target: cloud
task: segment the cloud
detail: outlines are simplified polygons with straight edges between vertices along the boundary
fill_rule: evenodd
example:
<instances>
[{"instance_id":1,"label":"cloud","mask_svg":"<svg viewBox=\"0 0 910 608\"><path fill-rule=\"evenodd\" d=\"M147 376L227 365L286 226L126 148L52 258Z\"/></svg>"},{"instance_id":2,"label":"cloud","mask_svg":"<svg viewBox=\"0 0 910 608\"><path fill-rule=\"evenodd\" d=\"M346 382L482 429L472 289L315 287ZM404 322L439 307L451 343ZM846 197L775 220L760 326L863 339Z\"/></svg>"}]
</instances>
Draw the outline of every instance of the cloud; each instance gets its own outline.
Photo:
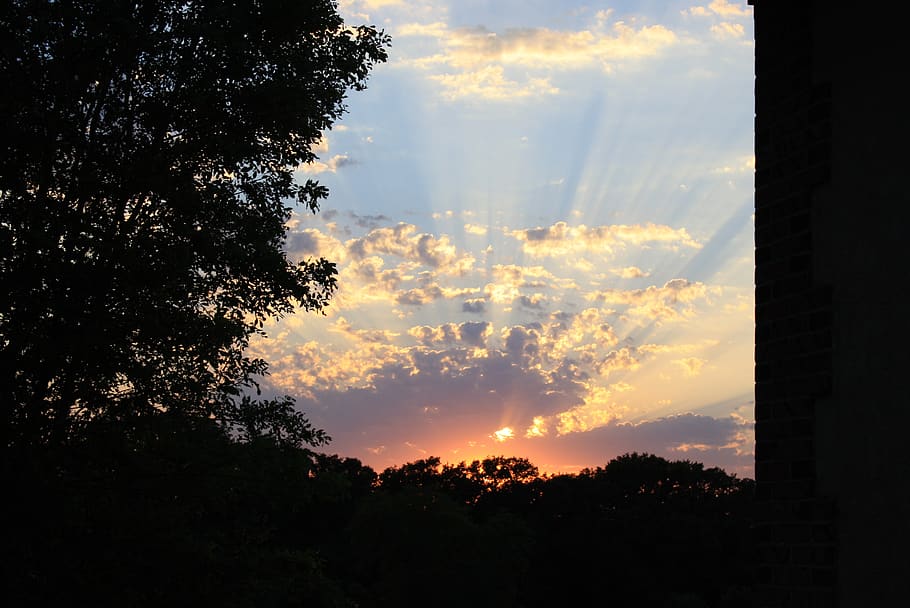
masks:
<instances>
[{"instance_id":1,"label":"cloud","mask_svg":"<svg viewBox=\"0 0 910 608\"><path fill-rule=\"evenodd\" d=\"M480 348L485 348L487 339L493 332L492 323L480 322L447 323L436 326L417 326L409 329L408 334L416 338L421 345L432 347L442 345L451 345L458 344Z\"/></svg>"},{"instance_id":2,"label":"cloud","mask_svg":"<svg viewBox=\"0 0 910 608\"><path fill-rule=\"evenodd\" d=\"M523 360L530 365L536 364L539 360L540 355L541 325L537 323L532 323L527 326L519 325L503 328L500 336L506 353L516 360Z\"/></svg>"},{"instance_id":3,"label":"cloud","mask_svg":"<svg viewBox=\"0 0 910 608\"><path fill-rule=\"evenodd\" d=\"M530 78L524 83L508 79L505 75L503 66L485 66L474 71L454 74L440 74L428 76L430 79L440 84L444 90L443 97L449 100L456 100L461 98L474 97L500 101L557 94L559 89L551 84L549 78Z\"/></svg>"},{"instance_id":4,"label":"cloud","mask_svg":"<svg viewBox=\"0 0 910 608\"><path fill-rule=\"evenodd\" d=\"M656 56L679 41L675 33L661 25L645 25L637 27L619 20L607 28L608 13L601 11L591 28L573 31L544 28L513 28L498 33L482 26L451 29L442 21L427 23L409 23L398 27L397 35L406 38L414 37L429 38L437 42L438 52L407 60L403 63L429 71L428 78L440 84L445 98L452 99L471 97L492 100L506 100L559 93L559 88L552 84L548 72L596 68L608 73L627 62Z\"/></svg>"},{"instance_id":5,"label":"cloud","mask_svg":"<svg viewBox=\"0 0 910 608\"><path fill-rule=\"evenodd\" d=\"M706 361L695 357L690 357L676 360L672 362L680 367L681 367L685 374L686 375L692 377L699 375Z\"/></svg>"},{"instance_id":6,"label":"cloud","mask_svg":"<svg viewBox=\"0 0 910 608\"><path fill-rule=\"evenodd\" d=\"M546 436L549 431L545 418L541 416L535 416L532 420L532 424L525 430L525 437L530 438L537 438Z\"/></svg>"},{"instance_id":7,"label":"cloud","mask_svg":"<svg viewBox=\"0 0 910 608\"><path fill-rule=\"evenodd\" d=\"M291 230L289 234L286 247L289 254L297 258L324 258L337 263L343 263L348 260L347 250L343 243L337 239L318 230L318 229Z\"/></svg>"},{"instance_id":8,"label":"cloud","mask_svg":"<svg viewBox=\"0 0 910 608\"><path fill-rule=\"evenodd\" d=\"M355 329L349 321L343 317L340 317L330 326L329 331L331 331L343 334L354 340L356 343L361 344L365 342L377 344L387 344L400 334L394 331L377 329Z\"/></svg>"},{"instance_id":9,"label":"cloud","mask_svg":"<svg viewBox=\"0 0 910 608\"><path fill-rule=\"evenodd\" d=\"M616 21L610 30L590 30L570 31L541 28L514 28L498 33L481 26L451 30L435 28L444 48L443 53L423 59L421 63L427 65L438 63L470 71L488 65L514 65L529 68L553 68L574 69L598 65L606 69L620 61L655 56L679 40L675 33L660 25L633 27L622 21Z\"/></svg>"},{"instance_id":10,"label":"cloud","mask_svg":"<svg viewBox=\"0 0 910 608\"><path fill-rule=\"evenodd\" d=\"M633 371L639 368L641 364L639 359L636 355L634 349L627 347L609 352L604 358L597 362L596 367L597 372L605 377L617 371Z\"/></svg>"},{"instance_id":11,"label":"cloud","mask_svg":"<svg viewBox=\"0 0 910 608\"><path fill-rule=\"evenodd\" d=\"M517 299L519 305L527 309L534 310L543 310L544 306L548 300L548 298L542 294L537 293L529 296L523 295L519 296Z\"/></svg>"},{"instance_id":12,"label":"cloud","mask_svg":"<svg viewBox=\"0 0 910 608\"><path fill-rule=\"evenodd\" d=\"M739 16L746 17L751 16L751 11L747 8L738 4L731 4L726 0L714 0L709 4L709 8L715 13L722 16Z\"/></svg>"},{"instance_id":13,"label":"cloud","mask_svg":"<svg viewBox=\"0 0 910 608\"><path fill-rule=\"evenodd\" d=\"M447 347L376 348L358 358L321 356L316 345L290 360L282 359L274 362L269 380L278 390L299 396L298 405L315 424L334 437L332 449L351 456L373 459L366 446L387 446L383 456L391 464L401 464L407 456L399 448L407 441L436 446L464 446L467 441L480 439L506 427L513 429L515 435L533 424L535 416L548 416L578 406L585 387L569 373L556 374L525 365L508 354L496 349L463 348L457 343ZM462 337L483 335L487 331L463 326ZM308 386L295 386L300 381L314 382Z\"/></svg>"},{"instance_id":14,"label":"cloud","mask_svg":"<svg viewBox=\"0 0 910 608\"><path fill-rule=\"evenodd\" d=\"M755 157L753 153L749 155L741 156L734 163L730 163L734 166L726 165L712 169L710 173L728 175L738 173L753 173L755 169Z\"/></svg>"},{"instance_id":15,"label":"cloud","mask_svg":"<svg viewBox=\"0 0 910 608\"><path fill-rule=\"evenodd\" d=\"M632 316L658 322L670 320L677 320L694 314L691 304L698 300L706 299L711 291L703 282L691 282L685 279L673 279L660 287L650 286L644 289L626 290L612 289L590 292L584 296L589 300L627 307L625 313Z\"/></svg>"},{"instance_id":16,"label":"cloud","mask_svg":"<svg viewBox=\"0 0 910 608\"><path fill-rule=\"evenodd\" d=\"M438 236L426 233L418 233L416 225L400 223L393 227L375 228L363 237L350 240L346 244L351 255L355 258L361 258L373 254L397 256L409 261L441 271L462 276L472 268L475 260L469 253L459 253L446 234Z\"/></svg>"},{"instance_id":17,"label":"cloud","mask_svg":"<svg viewBox=\"0 0 910 608\"><path fill-rule=\"evenodd\" d=\"M486 301L480 297L476 299L469 299L464 301L462 305L462 312L474 314L482 314L486 312Z\"/></svg>"},{"instance_id":18,"label":"cloud","mask_svg":"<svg viewBox=\"0 0 910 608\"><path fill-rule=\"evenodd\" d=\"M289 223L288 250L296 256L322 256L339 261L339 289L325 321L300 314L269 327L276 339L254 341L249 354L271 361L268 385L278 394L293 394L312 421L335 438L331 449L376 463L399 464L415 454L407 441L444 457L443 449L462 450L461 454L497 453L494 432L507 428L513 430L507 446L524 449L525 443L550 442L618 425L632 411L653 411L666 389L647 386L643 379L656 380L661 373L688 374L694 380L681 383L690 394L673 395L678 407L689 407L704 380L706 362L717 357L713 338L679 340L679 326L640 332L635 325L692 318L720 289L681 278L635 290L582 286L561 273L577 274L573 254L583 251L600 274L597 279L626 285L618 277L635 280L647 275L639 266L628 265L642 249L697 249L701 245L684 229L652 224L588 226L558 222L549 227L520 230L500 229L491 236L508 241L480 265L448 235L427 233L413 224L382 225L388 217L339 211L320 229L300 227L325 216L302 216ZM686 436L671 448L677 453L721 454L713 443ZM462 213L445 215L460 224ZM525 259L529 264L497 262ZM611 264L601 258L621 255ZM416 319L405 324L394 317Z\"/></svg>"},{"instance_id":19,"label":"cloud","mask_svg":"<svg viewBox=\"0 0 910 608\"><path fill-rule=\"evenodd\" d=\"M515 434L512 428L507 426L495 431L491 436L495 441L499 442L503 442L510 439L514 438Z\"/></svg>"},{"instance_id":20,"label":"cloud","mask_svg":"<svg viewBox=\"0 0 910 608\"><path fill-rule=\"evenodd\" d=\"M549 298L539 290L564 290L578 288L573 280L560 278L541 266L520 266L512 264L496 264L489 270L493 281L483 286L483 292L487 299L494 303L507 305L516 301L527 309L542 310ZM531 293L523 293L523 290L532 290Z\"/></svg>"},{"instance_id":21,"label":"cloud","mask_svg":"<svg viewBox=\"0 0 910 608\"><path fill-rule=\"evenodd\" d=\"M311 151L318 154L321 153L327 153L329 150L329 141L326 135L324 133L320 138L318 142L311 147Z\"/></svg>"},{"instance_id":22,"label":"cloud","mask_svg":"<svg viewBox=\"0 0 910 608\"><path fill-rule=\"evenodd\" d=\"M384 259L378 256L371 256L353 260L343 269L343 278L350 279L356 279L358 283L367 283L374 289L381 291L394 291L402 282L411 278L400 266L392 269L386 269Z\"/></svg>"},{"instance_id":23,"label":"cloud","mask_svg":"<svg viewBox=\"0 0 910 608\"><path fill-rule=\"evenodd\" d=\"M391 218L384 214L359 214L347 210L346 215L353 220L355 225L361 228L371 230L379 227L384 223L391 223Z\"/></svg>"},{"instance_id":24,"label":"cloud","mask_svg":"<svg viewBox=\"0 0 910 608\"><path fill-rule=\"evenodd\" d=\"M439 299L451 299L474 294L477 292L477 288L450 288L442 286L434 281L423 286L405 290L397 293L394 300L399 304L406 306L419 306L430 303Z\"/></svg>"},{"instance_id":25,"label":"cloud","mask_svg":"<svg viewBox=\"0 0 910 608\"><path fill-rule=\"evenodd\" d=\"M619 250L631 245L642 247L661 245L675 249L681 247L700 248L701 244L691 237L685 228L674 229L668 226L650 223L643 225L610 225L590 227L584 225L572 226L561 220L549 227L517 230L513 230L509 234L521 242L525 253L537 257L546 257L562 256L573 253L600 253L607 256L612 256Z\"/></svg>"},{"instance_id":26,"label":"cloud","mask_svg":"<svg viewBox=\"0 0 910 608\"><path fill-rule=\"evenodd\" d=\"M688 14L693 16L704 17L712 15L712 14L727 18L740 17L751 17L751 10L739 4L732 4L727 0L713 0L707 7L703 6L694 6L683 11L684 14Z\"/></svg>"},{"instance_id":27,"label":"cloud","mask_svg":"<svg viewBox=\"0 0 910 608\"><path fill-rule=\"evenodd\" d=\"M358 162L343 154L339 154L332 157L328 162L324 162L317 160L310 163L301 164L296 170L308 174L318 174L327 172L334 173L341 167L357 164Z\"/></svg>"},{"instance_id":28,"label":"cloud","mask_svg":"<svg viewBox=\"0 0 910 608\"><path fill-rule=\"evenodd\" d=\"M345 15L354 18L365 21L371 21L370 13L377 10L384 11L391 9L410 9L408 0L339 0L339 5Z\"/></svg>"},{"instance_id":29,"label":"cloud","mask_svg":"<svg viewBox=\"0 0 910 608\"><path fill-rule=\"evenodd\" d=\"M599 462L605 464L612 458L628 452L651 453L670 459L694 459L704 463L708 466L719 466L729 473L736 473L742 476L753 476L754 456L754 435L752 422L735 415L717 418L689 413L630 423L617 419L585 432L575 432L541 439L537 438L522 439L522 444L513 448L528 453L533 462L545 470L549 467L567 470L571 463L584 463Z\"/></svg>"},{"instance_id":30,"label":"cloud","mask_svg":"<svg viewBox=\"0 0 910 608\"><path fill-rule=\"evenodd\" d=\"M650 276L650 273L646 272L635 266L624 267L626 268L613 269L610 271L624 279L639 278L644 278Z\"/></svg>"},{"instance_id":31,"label":"cloud","mask_svg":"<svg viewBox=\"0 0 910 608\"><path fill-rule=\"evenodd\" d=\"M720 341L713 339L704 339L697 343L654 344L650 343L640 345L636 348L640 353L644 353L658 355L670 353L681 353L686 354L700 351L718 345Z\"/></svg>"},{"instance_id":32,"label":"cloud","mask_svg":"<svg viewBox=\"0 0 910 608\"><path fill-rule=\"evenodd\" d=\"M439 21L431 23L409 23L403 24L396 29L396 38L409 37L421 37L444 38L448 33L448 26L445 22Z\"/></svg>"},{"instance_id":33,"label":"cloud","mask_svg":"<svg viewBox=\"0 0 910 608\"><path fill-rule=\"evenodd\" d=\"M725 22L722 22L711 26L711 31L718 39L733 39L745 37L745 29L742 24Z\"/></svg>"},{"instance_id":34,"label":"cloud","mask_svg":"<svg viewBox=\"0 0 910 608\"><path fill-rule=\"evenodd\" d=\"M406 0L356 0L355 3L361 5L364 9L371 10L379 9L394 6L402 6L406 4Z\"/></svg>"},{"instance_id":35,"label":"cloud","mask_svg":"<svg viewBox=\"0 0 910 608\"><path fill-rule=\"evenodd\" d=\"M485 348L487 339L493 332L492 324L488 322L463 322L458 326L459 332L459 337L463 343L473 346Z\"/></svg>"},{"instance_id":36,"label":"cloud","mask_svg":"<svg viewBox=\"0 0 910 608\"><path fill-rule=\"evenodd\" d=\"M483 236L487 234L488 230L487 226L478 225L467 223L464 227L466 233L470 234Z\"/></svg>"}]
</instances>

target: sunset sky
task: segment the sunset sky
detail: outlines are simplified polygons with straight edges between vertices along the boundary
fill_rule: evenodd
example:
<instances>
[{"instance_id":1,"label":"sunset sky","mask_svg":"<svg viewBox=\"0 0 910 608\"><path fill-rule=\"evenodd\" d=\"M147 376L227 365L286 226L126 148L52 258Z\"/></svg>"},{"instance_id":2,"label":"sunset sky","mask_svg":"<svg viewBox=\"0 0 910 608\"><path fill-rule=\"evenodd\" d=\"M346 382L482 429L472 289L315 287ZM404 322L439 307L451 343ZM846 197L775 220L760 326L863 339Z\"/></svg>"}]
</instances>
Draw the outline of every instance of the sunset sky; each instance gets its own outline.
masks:
<instances>
[{"instance_id":1,"label":"sunset sky","mask_svg":"<svg viewBox=\"0 0 910 608\"><path fill-rule=\"evenodd\" d=\"M751 9L745 2L588 2L536 0L340 0L348 24L374 24L393 36L389 62L375 69L366 91L349 95L349 114L324 136L317 163L299 168L298 179L316 178L332 192L317 216L300 212L291 222L287 249L294 260L320 255L338 263L339 291L324 316L300 312L266 328L269 338L255 342L251 351L271 362L267 391L293 395L312 422L334 438L324 451L352 456L377 469L434 455L452 463L497 454L528 457L545 472L574 472L632 450L697 461L745 476L753 476L753 43Z\"/></svg>"}]
</instances>

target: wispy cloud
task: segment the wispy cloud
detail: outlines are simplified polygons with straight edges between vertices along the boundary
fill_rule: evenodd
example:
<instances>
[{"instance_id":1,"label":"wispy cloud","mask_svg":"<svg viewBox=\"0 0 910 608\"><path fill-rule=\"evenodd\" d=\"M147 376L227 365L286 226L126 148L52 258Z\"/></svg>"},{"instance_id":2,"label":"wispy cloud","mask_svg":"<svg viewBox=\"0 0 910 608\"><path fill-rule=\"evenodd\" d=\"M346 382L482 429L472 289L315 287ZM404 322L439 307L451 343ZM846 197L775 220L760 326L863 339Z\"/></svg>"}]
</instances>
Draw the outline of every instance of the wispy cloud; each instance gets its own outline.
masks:
<instances>
[{"instance_id":1,"label":"wispy cloud","mask_svg":"<svg viewBox=\"0 0 910 608\"><path fill-rule=\"evenodd\" d=\"M738 3L734 4L729 2L729 0L714 0L707 6L699 5L693 6L683 11L685 14L702 17L715 15L726 18L745 17L750 17L752 13L750 9L742 4Z\"/></svg>"},{"instance_id":2,"label":"wispy cloud","mask_svg":"<svg viewBox=\"0 0 910 608\"><path fill-rule=\"evenodd\" d=\"M300 165L297 170L300 172L307 174L333 173L337 172L340 168L356 164L357 162L344 153L332 156L326 163L319 160Z\"/></svg>"},{"instance_id":3,"label":"wispy cloud","mask_svg":"<svg viewBox=\"0 0 910 608\"><path fill-rule=\"evenodd\" d=\"M560 220L549 227L517 230L510 231L510 235L521 242L525 253L537 257L552 256L561 256L571 253L601 254L611 256L621 249L631 245L638 247L660 245L672 248L685 247L700 248L701 244L691 237L685 228L674 229L668 226L649 223L644 225L612 225L589 227L584 225L572 226Z\"/></svg>"},{"instance_id":4,"label":"wispy cloud","mask_svg":"<svg viewBox=\"0 0 910 608\"><path fill-rule=\"evenodd\" d=\"M691 305L696 301L706 299L711 291L705 284L698 282L691 282L685 279L674 279L661 286L650 286L644 289L627 290L617 289L609 289L591 292L585 295L585 299L608 304L626 306L624 313L648 321L668 321L677 320L695 314Z\"/></svg>"},{"instance_id":5,"label":"wispy cloud","mask_svg":"<svg viewBox=\"0 0 910 608\"><path fill-rule=\"evenodd\" d=\"M635 25L619 20L607 25L609 15L601 11L590 28L578 30L558 30L546 28L512 28L497 32L482 26L466 28L450 28L442 21L403 24L397 28L396 35L403 38L413 37L428 38L436 42L436 52L419 55L403 61L402 65L411 65L427 71L427 77L441 85L443 96L449 99L474 98L505 100L556 94L561 90L551 82L553 72L594 68L608 73L629 62L657 56L679 41L677 34L662 25Z\"/></svg>"}]
</instances>

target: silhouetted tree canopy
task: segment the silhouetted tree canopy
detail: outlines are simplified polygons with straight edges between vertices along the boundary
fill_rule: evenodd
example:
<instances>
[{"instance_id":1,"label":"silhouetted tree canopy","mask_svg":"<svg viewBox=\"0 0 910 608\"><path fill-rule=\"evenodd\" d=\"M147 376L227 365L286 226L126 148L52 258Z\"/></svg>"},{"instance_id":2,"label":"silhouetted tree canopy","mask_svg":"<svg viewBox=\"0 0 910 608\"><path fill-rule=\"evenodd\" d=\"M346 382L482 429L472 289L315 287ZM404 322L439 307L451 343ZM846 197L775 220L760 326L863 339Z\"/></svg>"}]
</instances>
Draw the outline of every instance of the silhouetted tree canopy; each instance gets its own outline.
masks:
<instances>
[{"instance_id":1,"label":"silhouetted tree canopy","mask_svg":"<svg viewBox=\"0 0 910 608\"><path fill-rule=\"evenodd\" d=\"M526 459L495 456L471 463L446 464L434 456L377 473L356 459L317 453L263 436L235 442L214 421L167 413L142 418L127 426L117 421L102 421L66 445L46 448L27 461L0 463L7 494L15 499L0 502L2 579L8 605L251 606L510 606L535 607L613 605L645 608L683 606L745 608L752 605L749 594L754 547L751 535L753 482L687 461L669 461L649 454L628 454L576 475L539 475ZM512 468L511 482L476 473L497 468Z\"/></svg>"},{"instance_id":2,"label":"silhouetted tree canopy","mask_svg":"<svg viewBox=\"0 0 910 608\"><path fill-rule=\"evenodd\" d=\"M292 203L315 211L328 190L314 181L295 182L293 169L316 158L312 147L343 113L346 91L363 89L370 69L386 59L387 36L373 27L346 27L332 0L138 0L134 2L5 0L0 8L0 322L0 392L4 446L19 442L59 442L83 421L147 411L180 410L198 416L237 417L237 395L267 369L264 361L243 356L244 347L269 317L288 313L295 308L322 310L335 288L335 265L323 259L289 261L283 250ZM300 421L280 402L260 407L282 412L301 438ZM267 428L252 415L234 422L247 430Z\"/></svg>"}]
</instances>

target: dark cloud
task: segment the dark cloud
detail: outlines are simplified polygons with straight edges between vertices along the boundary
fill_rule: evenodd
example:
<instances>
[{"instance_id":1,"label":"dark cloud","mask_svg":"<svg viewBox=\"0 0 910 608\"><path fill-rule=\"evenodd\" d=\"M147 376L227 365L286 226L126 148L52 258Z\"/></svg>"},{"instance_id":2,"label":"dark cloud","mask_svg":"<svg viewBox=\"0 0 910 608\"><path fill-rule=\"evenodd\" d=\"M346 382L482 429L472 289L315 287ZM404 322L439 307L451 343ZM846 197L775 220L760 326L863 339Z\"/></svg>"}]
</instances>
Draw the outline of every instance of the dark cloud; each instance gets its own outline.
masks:
<instances>
[{"instance_id":1,"label":"dark cloud","mask_svg":"<svg viewBox=\"0 0 910 608\"><path fill-rule=\"evenodd\" d=\"M484 321L482 322L465 322L459 325L459 335L461 339L465 344L478 347L485 347L486 339L490 332L491 323Z\"/></svg>"},{"instance_id":2,"label":"dark cloud","mask_svg":"<svg viewBox=\"0 0 910 608\"><path fill-rule=\"evenodd\" d=\"M383 214L377 214L373 215L369 214L359 214L347 210L346 215L353 220L354 224L359 227L370 230L378 227L384 224L388 224L392 222L391 218Z\"/></svg>"},{"instance_id":3,"label":"dark cloud","mask_svg":"<svg viewBox=\"0 0 910 608\"><path fill-rule=\"evenodd\" d=\"M594 466L589 463L605 463L619 455L631 452L647 452L673 460L692 460L710 466L718 466L728 472L751 477L754 465L752 424L734 416L717 418L689 413L635 423L616 422L585 432L570 433L562 436L523 440L511 447L529 454L538 465L547 464L568 469L580 463L584 466Z\"/></svg>"},{"instance_id":4,"label":"dark cloud","mask_svg":"<svg viewBox=\"0 0 910 608\"><path fill-rule=\"evenodd\" d=\"M545 301L545 298L538 296L530 296L522 295L517 298L518 304L525 308L533 310L543 310Z\"/></svg>"},{"instance_id":5,"label":"dark cloud","mask_svg":"<svg viewBox=\"0 0 910 608\"><path fill-rule=\"evenodd\" d=\"M359 164L359 161L343 155L339 155L334 157L333 157L332 161L336 169L347 166L351 166Z\"/></svg>"},{"instance_id":6,"label":"dark cloud","mask_svg":"<svg viewBox=\"0 0 910 608\"><path fill-rule=\"evenodd\" d=\"M298 397L298 406L317 427L325 429L333 438L331 451L372 461L376 458L368 449L381 445L388 446L382 455L391 466L418 457L402 447L405 442L419 442L426 446L463 446L470 438L485 437L497 429L507 425L523 430L532 424L534 416L547 416L581 405L585 387L563 369L557 375L517 365L512 358L496 350L481 358L471 358L470 349L449 348L444 350L412 349L409 360L387 363L376 370L374 387L334 390L313 390L311 397ZM471 325L461 328L469 334L480 335L480 326Z\"/></svg>"},{"instance_id":7,"label":"dark cloud","mask_svg":"<svg viewBox=\"0 0 910 608\"><path fill-rule=\"evenodd\" d=\"M483 299L471 299L463 302L462 307L462 312L474 314L481 314L486 312L486 301Z\"/></svg>"},{"instance_id":8,"label":"dark cloud","mask_svg":"<svg viewBox=\"0 0 910 608\"><path fill-rule=\"evenodd\" d=\"M294 232L290 234L287 243L287 250L305 255L317 255L319 252L319 243L314 233L307 231L301 232Z\"/></svg>"},{"instance_id":9,"label":"dark cloud","mask_svg":"<svg viewBox=\"0 0 910 608\"><path fill-rule=\"evenodd\" d=\"M530 363L539 359L540 351L540 342L542 327L539 323L532 323L525 326L521 325L511 326L505 335L504 346L507 353L515 359L527 359Z\"/></svg>"}]
</instances>

